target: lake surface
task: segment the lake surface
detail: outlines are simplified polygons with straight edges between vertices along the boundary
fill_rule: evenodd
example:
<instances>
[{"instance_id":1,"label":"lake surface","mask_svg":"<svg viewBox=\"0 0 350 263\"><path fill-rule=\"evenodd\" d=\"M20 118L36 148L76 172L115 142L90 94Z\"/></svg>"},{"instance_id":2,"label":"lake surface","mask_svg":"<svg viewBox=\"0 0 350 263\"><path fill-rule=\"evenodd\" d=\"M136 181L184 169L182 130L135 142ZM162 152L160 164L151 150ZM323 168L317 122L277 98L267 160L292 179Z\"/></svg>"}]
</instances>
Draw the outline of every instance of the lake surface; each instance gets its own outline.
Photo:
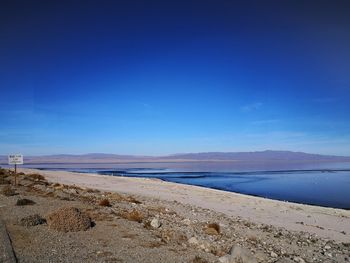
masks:
<instances>
[{"instance_id":1,"label":"lake surface","mask_svg":"<svg viewBox=\"0 0 350 263\"><path fill-rule=\"evenodd\" d=\"M86 173L98 173L103 175L154 178L158 178L166 181L201 186L228 191L293 202L338 208L350 209L350 163L333 163L265 164L246 164L228 163L192 162L190 163L158 163L98 164L47 164L25 165L29 168L36 168L48 170L65 170Z\"/></svg>"}]
</instances>

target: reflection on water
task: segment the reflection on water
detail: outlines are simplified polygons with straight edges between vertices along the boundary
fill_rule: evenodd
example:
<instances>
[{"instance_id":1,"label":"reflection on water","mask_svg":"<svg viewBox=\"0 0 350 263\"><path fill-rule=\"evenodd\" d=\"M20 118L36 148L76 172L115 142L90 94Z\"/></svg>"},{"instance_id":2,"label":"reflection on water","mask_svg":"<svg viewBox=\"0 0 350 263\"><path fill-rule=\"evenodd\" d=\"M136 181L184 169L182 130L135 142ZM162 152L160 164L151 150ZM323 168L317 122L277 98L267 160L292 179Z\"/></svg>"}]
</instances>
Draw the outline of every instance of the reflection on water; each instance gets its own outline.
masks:
<instances>
[{"instance_id":1,"label":"reflection on water","mask_svg":"<svg viewBox=\"0 0 350 263\"><path fill-rule=\"evenodd\" d=\"M246 163L223 162L188 162L184 163L145 163L111 164L47 164L25 165L29 168L53 169L57 170L61 169L71 171L97 173L108 175L118 175L134 177L140 177L157 178L168 181L201 186L235 192L259 196L273 199L340 208L350 209L350 163Z\"/></svg>"}]
</instances>

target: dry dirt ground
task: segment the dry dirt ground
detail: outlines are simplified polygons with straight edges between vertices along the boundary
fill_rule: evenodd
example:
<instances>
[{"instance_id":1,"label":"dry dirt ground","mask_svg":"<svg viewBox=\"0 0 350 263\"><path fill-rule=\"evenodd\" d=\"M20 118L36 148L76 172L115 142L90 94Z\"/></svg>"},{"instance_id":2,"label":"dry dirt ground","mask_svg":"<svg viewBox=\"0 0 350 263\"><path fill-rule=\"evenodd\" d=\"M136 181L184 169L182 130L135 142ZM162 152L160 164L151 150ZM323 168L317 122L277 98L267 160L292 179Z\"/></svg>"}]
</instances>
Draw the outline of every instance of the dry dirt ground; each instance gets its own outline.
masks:
<instances>
[{"instance_id":1,"label":"dry dirt ground","mask_svg":"<svg viewBox=\"0 0 350 263\"><path fill-rule=\"evenodd\" d=\"M13 173L0 169L0 216L5 222L12 244L18 262L194 262L332 262L349 262L350 242L337 242L304 232L293 232L265 224L257 224L238 217L230 216L191 205L141 196L134 196L112 192L106 192L75 186L47 182L42 176L22 173L18 178L19 185L13 188ZM23 223L23 218L36 214L46 219L48 215L63 207L74 207L92 219L91 227L84 231L70 232L61 232L51 228L49 222L32 226ZM242 253L250 254L234 261L227 255L233 246L242 248ZM68 219L61 224L73 224ZM24 201L18 202L19 199L27 199L34 202Z\"/></svg>"}]
</instances>

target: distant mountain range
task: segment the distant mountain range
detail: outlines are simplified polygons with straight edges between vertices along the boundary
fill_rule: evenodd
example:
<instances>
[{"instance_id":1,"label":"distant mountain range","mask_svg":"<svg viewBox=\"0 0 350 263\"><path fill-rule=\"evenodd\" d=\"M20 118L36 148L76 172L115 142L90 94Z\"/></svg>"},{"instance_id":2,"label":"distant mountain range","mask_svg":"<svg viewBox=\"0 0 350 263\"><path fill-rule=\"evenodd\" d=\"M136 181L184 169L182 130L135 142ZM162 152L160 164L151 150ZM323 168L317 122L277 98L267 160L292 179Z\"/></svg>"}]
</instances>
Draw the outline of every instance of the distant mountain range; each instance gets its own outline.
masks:
<instances>
[{"instance_id":1,"label":"distant mountain range","mask_svg":"<svg viewBox=\"0 0 350 263\"><path fill-rule=\"evenodd\" d=\"M335 156L314 154L310 154L302 152L282 151L278 151L266 150L268 151L244 152L212 152L176 154L164 156L144 156L124 155L97 153L93 153L78 155L65 154L40 156L24 156L24 161L26 164L45 163L120 163L143 162L193 162L198 161L203 162L207 161L238 162L346 162L350 161L350 157L342 156ZM7 164L7 156L4 155L0 156L0 164Z\"/></svg>"}]
</instances>

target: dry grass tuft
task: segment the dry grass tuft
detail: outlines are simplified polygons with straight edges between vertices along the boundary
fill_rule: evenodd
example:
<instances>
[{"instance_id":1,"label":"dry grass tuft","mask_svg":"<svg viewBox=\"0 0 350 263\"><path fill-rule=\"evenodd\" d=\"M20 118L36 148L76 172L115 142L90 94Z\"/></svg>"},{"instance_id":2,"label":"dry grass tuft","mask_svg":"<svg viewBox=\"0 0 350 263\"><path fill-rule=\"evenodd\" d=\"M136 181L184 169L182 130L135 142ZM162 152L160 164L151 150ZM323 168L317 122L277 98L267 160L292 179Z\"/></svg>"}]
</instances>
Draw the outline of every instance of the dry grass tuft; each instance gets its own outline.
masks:
<instances>
[{"instance_id":1,"label":"dry grass tuft","mask_svg":"<svg viewBox=\"0 0 350 263\"><path fill-rule=\"evenodd\" d=\"M11 176L13 172L7 169L0 168L0 177L4 177Z\"/></svg>"},{"instance_id":2,"label":"dry grass tuft","mask_svg":"<svg viewBox=\"0 0 350 263\"><path fill-rule=\"evenodd\" d=\"M107 199L104 199L100 200L99 204L100 206L109 207L111 206L110 201Z\"/></svg>"},{"instance_id":3,"label":"dry grass tuft","mask_svg":"<svg viewBox=\"0 0 350 263\"><path fill-rule=\"evenodd\" d=\"M159 241L149 241L151 242L147 242L141 245L142 247L149 248L157 248L165 244Z\"/></svg>"},{"instance_id":4,"label":"dry grass tuft","mask_svg":"<svg viewBox=\"0 0 350 263\"><path fill-rule=\"evenodd\" d=\"M42 181L46 181L45 177L43 175L35 173L31 174L27 174L27 177L29 177L34 180Z\"/></svg>"},{"instance_id":5,"label":"dry grass tuft","mask_svg":"<svg viewBox=\"0 0 350 263\"><path fill-rule=\"evenodd\" d=\"M249 239L247 240L253 243L256 243L258 239L256 235L251 235L253 234L249 235L248 235L247 239Z\"/></svg>"},{"instance_id":6,"label":"dry grass tuft","mask_svg":"<svg viewBox=\"0 0 350 263\"><path fill-rule=\"evenodd\" d=\"M17 194L13 188L9 185L5 186L2 190L2 194L6 196L13 196Z\"/></svg>"},{"instance_id":7,"label":"dry grass tuft","mask_svg":"<svg viewBox=\"0 0 350 263\"><path fill-rule=\"evenodd\" d=\"M10 176L10 174L8 170L0 168L0 185L9 184L11 183L8 177Z\"/></svg>"},{"instance_id":8,"label":"dry grass tuft","mask_svg":"<svg viewBox=\"0 0 350 263\"><path fill-rule=\"evenodd\" d=\"M33 214L35 215L32 215L25 217L20 220L20 225L28 227L33 226L34 226L46 223L46 220L39 215L37 214Z\"/></svg>"},{"instance_id":9,"label":"dry grass tuft","mask_svg":"<svg viewBox=\"0 0 350 263\"><path fill-rule=\"evenodd\" d=\"M220 225L217 223L210 223L210 225L209 223L207 227L209 228L213 228L214 229L219 233L220 233Z\"/></svg>"},{"instance_id":10,"label":"dry grass tuft","mask_svg":"<svg viewBox=\"0 0 350 263\"><path fill-rule=\"evenodd\" d=\"M142 202L131 196L127 196L126 199L126 201L137 204L142 204Z\"/></svg>"},{"instance_id":11,"label":"dry grass tuft","mask_svg":"<svg viewBox=\"0 0 350 263\"><path fill-rule=\"evenodd\" d=\"M121 214L122 217L131 221L135 221L139 223L143 222L141 221L146 217L141 212L137 210L134 210L130 212L125 212Z\"/></svg>"},{"instance_id":12,"label":"dry grass tuft","mask_svg":"<svg viewBox=\"0 0 350 263\"><path fill-rule=\"evenodd\" d=\"M216 223L212 223L208 224L204 229L204 232L209 235L216 235L220 234L220 225Z\"/></svg>"},{"instance_id":13,"label":"dry grass tuft","mask_svg":"<svg viewBox=\"0 0 350 263\"><path fill-rule=\"evenodd\" d=\"M0 176L0 185L10 184L11 183L10 180L5 179L5 175L4 177Z\"/></svg>"},{"instance_id":14,"label":"dry grass tuft","mask_svg":"<svg viewBox=\"0 0 350 263\"><path fill-rule=\"evenodd\" d=\"M109 193L108 195L109 199L120 202L128 202L138 204L140 204L143 203L132 196L127 196L117 193Z\"/></svg>"}]
</instances>

